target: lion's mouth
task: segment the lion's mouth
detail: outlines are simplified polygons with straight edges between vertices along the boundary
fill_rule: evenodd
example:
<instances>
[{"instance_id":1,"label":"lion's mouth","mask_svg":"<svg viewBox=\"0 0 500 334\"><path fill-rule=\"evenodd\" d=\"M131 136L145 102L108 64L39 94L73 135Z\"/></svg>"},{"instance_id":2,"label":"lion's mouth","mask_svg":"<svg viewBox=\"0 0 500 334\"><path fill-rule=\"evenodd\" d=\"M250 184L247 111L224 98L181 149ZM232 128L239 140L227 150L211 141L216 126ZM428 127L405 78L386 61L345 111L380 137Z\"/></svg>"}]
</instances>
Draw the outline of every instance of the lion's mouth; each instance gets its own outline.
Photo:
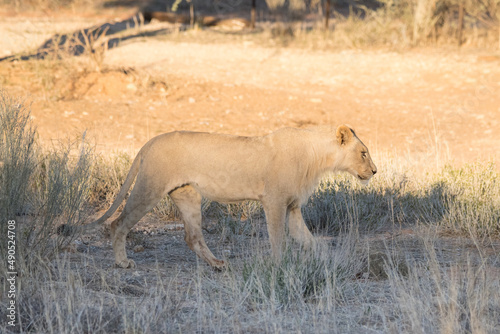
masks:
<instances>
[{"instance_id":1,"label":"lion's mouth","mask_svg":"<svg viewBox=\"0 0 500 334\"><path fill-rule=\"evenodd\" d=\"M370 177L364 177L358 174L357 173L357 177L359 181L362 185L368 185L369 181L372 178Z\"/></svg>"}]
</instances>

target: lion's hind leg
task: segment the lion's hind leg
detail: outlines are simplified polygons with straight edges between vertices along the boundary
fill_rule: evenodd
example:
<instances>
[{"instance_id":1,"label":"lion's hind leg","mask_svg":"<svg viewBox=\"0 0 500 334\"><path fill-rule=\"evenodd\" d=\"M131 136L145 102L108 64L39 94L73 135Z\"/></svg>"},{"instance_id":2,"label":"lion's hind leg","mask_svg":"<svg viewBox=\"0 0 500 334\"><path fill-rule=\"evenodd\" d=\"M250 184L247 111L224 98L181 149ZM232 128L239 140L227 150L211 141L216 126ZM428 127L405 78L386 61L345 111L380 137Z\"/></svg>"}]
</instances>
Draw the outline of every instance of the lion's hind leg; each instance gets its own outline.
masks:
<instances>
[{"instance_id":1,"label":"lion's hind leg","mask_svg":"<svg viewBox=\"0 0 500 334\"><path fill-rule=\"evenodd\" d=\"M217 259L209 249L206 244L202 233L201 224L202 219L201 212L201 195L191 186L187 185L172 192L169 194L179 210L181 214L185 229L185 240L191 250L192 250L201 258L207 262L211 266L219 269L224 267L224 261Z\"/></svg>"},{"instance_id":2,"label":"lion's hind leg","mask_svg":"<svg viewBox=\"0 0 500 334\"><path fill-rule=\"evenodd\" d=\"M135 267L134 261L127 258L126 249L126 237L131 228L165 196L169 189L162 184L150 182L151 178L144 177L143 175L139 175L135 185L130 195L120 216L112 222L110 231L115 260L116 265L123 268L131 268Z\"/></svg>"},{"instance_id":3,"label":"lion's hind leg","mask_svg":"<svg viewBox=\"0 0 500 334\"><path fill-rule=\"evenodd\" d=\"M126 249L126 237L130 229L124 227L124 220L127 225L131 224L130 223L130 217L125 215L123 211L122 214L115 220L111 224L111 231L110 231L112 243L113 250L115 258L115 262L116 266L123 268L135 268L135 262L127 258ZM137 222L140 218L136 219ZM132 223L132 226L136 223Z\"/></svg>"}]
</instances>

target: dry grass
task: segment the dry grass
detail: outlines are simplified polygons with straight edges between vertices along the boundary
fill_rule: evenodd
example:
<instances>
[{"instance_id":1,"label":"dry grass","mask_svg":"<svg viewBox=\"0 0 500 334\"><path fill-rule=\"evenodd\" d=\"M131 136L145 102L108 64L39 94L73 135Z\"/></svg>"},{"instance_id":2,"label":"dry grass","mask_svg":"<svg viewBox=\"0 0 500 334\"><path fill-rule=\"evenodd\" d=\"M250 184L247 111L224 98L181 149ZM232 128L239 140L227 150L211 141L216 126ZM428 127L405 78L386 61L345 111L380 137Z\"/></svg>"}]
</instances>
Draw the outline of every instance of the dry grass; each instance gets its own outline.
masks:
<instances>
[{"instance_id":1,"label":"dry grass","mask_svg":"<svg viewBox=\"0 0 500 334\"><path fill-rule=\"evenodd\" d=\"M82 257L77 261L64 257L48 262L34 274L23 278L24 287L19 298L23 324L14 331L24 331L54 333L92 333L223 332L347 332L454 333L458 332L493 333L499 329L500 301L497 291L500 283L497 265L498 260L491 256L477 260L472 257L444 257L435 250L446 250L441 241L423 230L414 238L422 248L415 250L400 248L396 250L404 260L408 270L400 271L390 259L379 264L387 276L386 280L371 277L366 266L366 256L371 250L356 233L339 234L336 246L325 246L313 254L305 254L290 248L281 264L271 263L264 249L265 240L253 240L246 251L248 255L231 261L231 266L225 273L214 272L203 264L185 269L181 267L166 268L160 264L151 269L131 272L103 267L90 256ZM390 254L395 251L388 245L384 252ZM2 331L8 334L10 329L3 327Z\"/></svg>"},{"instance_id":2,"label":"dry grass","mask_svg":"<svg viewBox=\"0 0 500 334\"><path fill-rule=\"evenodd\" d=\"M483 1L479 3L466 1L464 6L465 14L462 34L459 42L458 9L458 1L444 1L424 0L414 1L406 0L402 1L382 0L380 8L372 9L365 8L362 1L355 2L360 6L345 16L334 12L329 31L324 33L321 22L305 24L299 20L290 20L284 26L280 22L271 29L271 37L278 41L279 45L293 45L324 49L337 48L386 47L401 49L417 46L431 45L436 46L464 45L488 48L500 48L500 2L496 0ZM283 33L275 33L278 28Z\"/></svg>"},{"instance_id":3,"label":"dry grass","mask_svg":"<svg viewBox=\"0 0 500 334\"><path fill-rule=\"evenodd\" d=\"M92 150L83 139L77 143L62 144L43 153L37 145L35 128L31 123L29 110L22 101L10 99L5 92L0 92L0 130L0 159L3 163L0 176L1 219L6 222L23 216L18 225L16 234L17 264L20 270L29 271L41 259L49 258L72 240L55 236L55 227L62 222L72 225L81 224L86 217L86 211L84 207L88 197L90 181L90 168L93 158ZM0 253L5 259L7 252L6 243L1 243ZM3 235L7 236L7 226L5 222L0 226ZM0 265L1 270L6 271L5 262Z\"/></svg>"},{"instance_id":4,"label":"dry grass","mask_svg":"<svg viewBox=\"0 0 500 334\"><path fill-rule=\"evenodd\" d=\"M18 240L33 259L29 270L20 268L18 283L19 322L14 329L1 322L1 332L86 333L231 332L348 332L455 333L459 332L494 333L500 329L500 279L498 264L500 225L500 187L498 171L492 163L477 163L460 167L434 165L422 170L421 166L393 158L379 162L379 173L368 187L361 187L349 176L337 175L325 179L304 210L304 216L317 235L327 236L314 251L306 252L290 241L281 262L270 261L268 239L260 236L262 213L259 203L251 202L229 206L204 202L203 215L215 221L215 231L223 235L220 240L241 240L233 243L218 242L216 253L223 253L229 247L234 256L228 259L229 269L223 272L215 272L204 264L184 265L189 256L183 255L177 264L158 262L154 265L138 262L138 270L109 269L109 264L88 247L86 252L73 255L57 252L59 245L53 231L58 222L78 224L84 219L86 203L101 203L106 206L119 187L131 161L123 154L111 159L90 159L92 155L83 144L75 154L66 146L41 155L31 150L34 138L28 114L22 104L4 96L0 120L15 125L0 138L2 169L2 201L12 198L4 192L23 175L28 174L23 192L36 195L38 202L27 196L14 197L15 203L5 203L8 212L2 212L2 229L8 219L15 218L20 224L19 235L33 235ZM157 209L163 214L174 214L166 201ZM12 168L15 157L21 157L25 167ZM0 316L5 318L6 300L1 300ZM389 231L390 237L380 239L379 229ZM112 252L107 245L104 253ZM402 232L411 229L409 236Z\"/></svg>"}]
</instances>

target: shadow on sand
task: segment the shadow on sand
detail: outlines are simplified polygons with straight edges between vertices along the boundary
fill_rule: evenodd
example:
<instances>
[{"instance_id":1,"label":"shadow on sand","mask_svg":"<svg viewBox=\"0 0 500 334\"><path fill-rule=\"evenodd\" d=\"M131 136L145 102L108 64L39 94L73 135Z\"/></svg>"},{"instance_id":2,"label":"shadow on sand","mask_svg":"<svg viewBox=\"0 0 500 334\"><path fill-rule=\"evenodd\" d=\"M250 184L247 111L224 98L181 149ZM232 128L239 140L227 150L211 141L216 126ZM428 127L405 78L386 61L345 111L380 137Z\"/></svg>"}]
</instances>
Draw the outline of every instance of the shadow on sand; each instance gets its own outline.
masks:
<instances>
[{"instance_id":1,"label":"shadow on sand","mask_svg":"<svg viewBox=\"0 0 500 334\"><path fill-rule=\"evenodd\" d=\"M0 61L13 61L39 59L63 55L79 56L85 53L94 53L103 48L111 49L119 46L121 42L141 37L149 37L168 34L173 32L174 28L164 28L156 30L146 31L119 37L110 37L126 30L139 28L150 23L152 18L151 13L158 10L171 7L176 0L167 0L166 3L152 0L148 2L143 8L129 18L118 22L103 24L83 29L67 34L55 34L34 51L30 53L25 52L0 58ZM213 4L197 7L198 12L195 18L199 19L207 15L211 18L216 17L214 23L227 18L249 16L249 4L244 1L237 0L222 12L217 10ZM362 18L364 11L361 7L355 6L349 1L341 1L333 6L332 11L345 17L354 13ZM179 21L179 18L189 18L189 7L183 2L175 19L159 20L163 21L183 23L176 27L174 31L183 31L189 29L189 23ZM104 7L131 7L142 3L136 0L111 0L106 2ZM267 21L274 22L280 17L279 13L289 16L291 10L287 7L289 2L285 1L284 8L274 10L274 15L267 15ZM267 6L266 2L262 0L257 0L257 6L261 11L269 14L273 12ZM364 8L378 8L379 4L376 0L364 0ZM302 20L306 20L303 16Z\"/></svg>"},{"instance_id":2,"label":"shadow on sand","mask_svg":"<svg viewBox=\"0 0 500 334\"><path fill-rule=\"evenodd\" d=\"M56 34L47 40L33 52L28 54L20 54L3 57L0 61L7 61L39 59L44 59L50 56L58 56L62 51L66 55L80 56L86 52L94 53L99 48L103 48L111 49L119 46L121 42L141 37L150 37L172 33L174 29L170 28L164 28L151 31L143 31L138 33L125 36L115 37L108 37L130 29L135 29L150 23L150 21L144 19L143 15L140 12L125 20L112 23L105 23L101 25L83 29L78 31L66 34ZM189 26L181 25L175 30L186 30Z\"/></svg>"}]
</instances>

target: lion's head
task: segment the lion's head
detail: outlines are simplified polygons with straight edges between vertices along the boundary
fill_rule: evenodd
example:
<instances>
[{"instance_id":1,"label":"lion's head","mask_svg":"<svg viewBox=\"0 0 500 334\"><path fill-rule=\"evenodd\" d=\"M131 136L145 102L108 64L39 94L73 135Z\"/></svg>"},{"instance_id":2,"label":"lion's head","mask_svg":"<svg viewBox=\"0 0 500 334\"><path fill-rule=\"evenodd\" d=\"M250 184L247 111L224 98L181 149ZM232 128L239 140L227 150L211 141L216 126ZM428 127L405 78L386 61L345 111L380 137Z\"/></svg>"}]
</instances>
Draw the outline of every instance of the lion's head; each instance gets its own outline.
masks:
<instances>
[{"instance_id":1,"label":"lion's head","mask_svg":"<svg viewBox=\"0 0 500 334\"><path fill-rule=\"evenodd\" d=\"M367 147L361 142L352 129L345 125L340 125L336 131L336 138L340 146L343 151L344 157L341 162L340 169L348 172L358 179L363 185L366 185L374 174L376 174L377 169L372 160Z\"/></svg>"}]
</instances>

